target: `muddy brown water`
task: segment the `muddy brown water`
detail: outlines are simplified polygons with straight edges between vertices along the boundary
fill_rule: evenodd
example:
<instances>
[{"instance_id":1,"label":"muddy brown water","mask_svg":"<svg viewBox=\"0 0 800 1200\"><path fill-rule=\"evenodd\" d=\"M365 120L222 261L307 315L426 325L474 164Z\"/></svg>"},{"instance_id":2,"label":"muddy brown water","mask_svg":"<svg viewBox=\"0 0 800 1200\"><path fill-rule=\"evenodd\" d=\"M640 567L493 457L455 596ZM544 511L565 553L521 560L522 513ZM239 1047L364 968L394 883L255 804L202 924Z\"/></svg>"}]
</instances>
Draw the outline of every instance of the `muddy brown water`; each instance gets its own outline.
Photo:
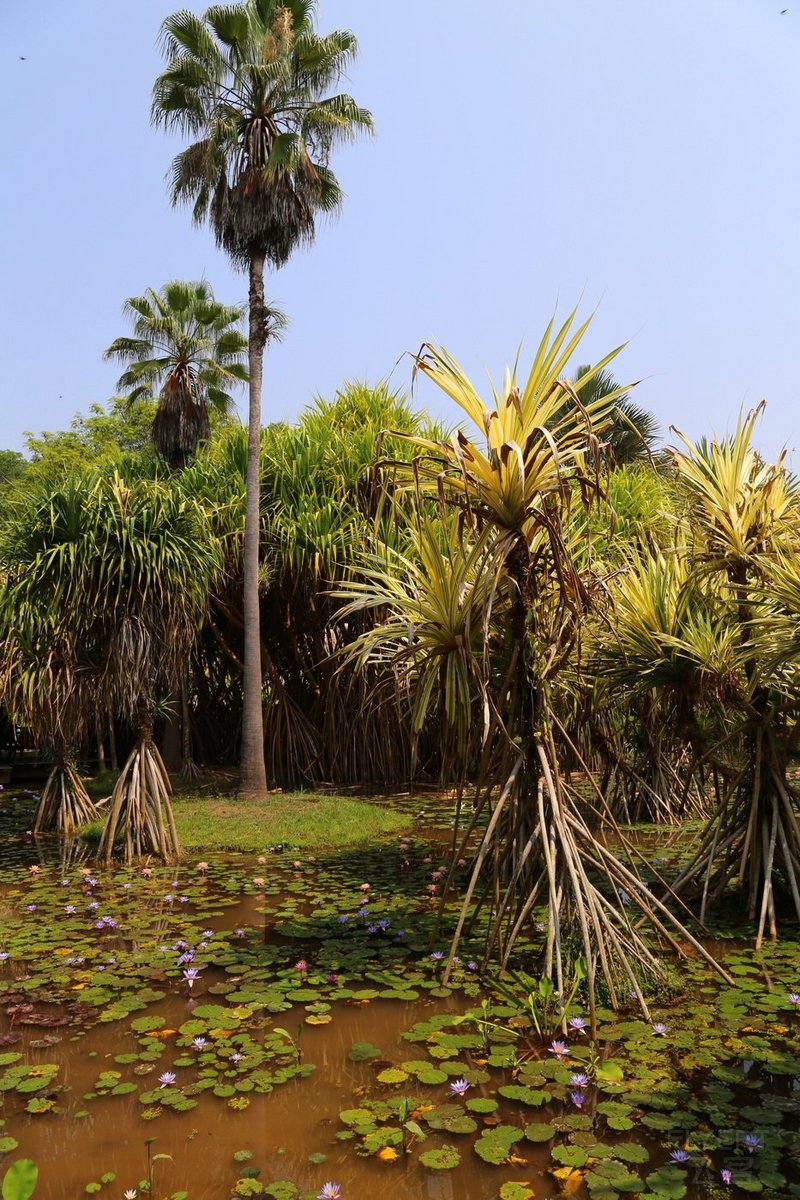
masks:
<instances>
[{"instance_id":1,"label":"muddy brown water","mask_svg":"<svg viewBox=\"0 0 800 1200\"><path fill-rule=\"evenodd\" d=\"M352 1143L337 1141L339 1110L357 1105L364 1094L391 1095L393 1089L374 1086L375 1064L350 1062L347 1055L354 1042L373 1042L387 1061L398 1062L416 1056L416 1048L400 1036L404 1029L440 1010L442 1003L375 1001L361 1008L336 1005L334 1019L328 1026L304 1027L301 1039L304 1061L316 1064L314 1074L279 1086L267 1096L251 1094L249 1108L234 1112L220 1099L201 1093L197 1107L186 1114L165 1111L156 1120L144 1121L136 1094L83 1101L102 1070L121 1069L123 1076L154 1087L158 1074L172 1065L166 1053L145 1079L114 1063L114 1055L136 1050L136 1039L124 1023L96 1025L74 1041L67 1034L59 1044L41 1050L29 1047L41 1031L24 1031L22 1041L13 1045L30 1063L58 1061L67 1090L58 1097L61 1115L33 1116L25 1113L23 1104L7 1094L5 1131L18 1138L22 1152L40 1164L40 1181L35 1200L71 1200L85 1195L86 1184L114 1171L116 1182L103 1186L99 1195L116 1198L146 1175L146 1138L154 1136L153 1153L170 1154L172 1161L160 1160L154 1165L155 1197L185 1189L192 1200L220 1200L229 1196L239 1172L233 1156L237 1151L249 1150L264 1182L291 1179L302 1188L319 1190L327 1179L340 1183L345 1200L371 1200L390 1188L392 1195L417 1200L490 1200L506 1179L532 1180L549 1165L549 1151L526 1147L527 1166L501 1168L486 1166L472 1153L468 1138L450 1137L455 1146L462 1140L465 1153L459 1167L436 1174L421 1167L413 1156L389 1164L355 1156ZM191 1016L191 1003L173 994L147 1011L164 1016L168 1028L175 1028ZM301 1009L276 1016L275 1023L293 1031L304 1014ZM428 1102L443 1102L447 1088L418 1088ZM326 1154L325 1163L311 1164L309 1154ZM536 1196L553 1194L542 1178ZM88 1116L76 1119L74 1113L88 1109Z\"/></svg>"},{"instance_id":2,"label":"muddy brown water","mask_svg":"<svg viewBox=\"0 0 800 1200\"><path fill-rule=\"evenodd\" d=\"M155 1162L152 1200L164 1200L184 1189L191 1200L228 1200L244 1165L260 1167L260 1181L291 1180L303 1191L316 1196L327 1179L338 1182L345 1200L495 1200L504 1181L527 1182L539 1200L562 1194L550 1174L550 1146L523 1143L522 1162L495 1167L483 1163L472 1150L474 1135L433 1137L422 1148L449 1143L461 1151L462 1161L455 1169L435 1172L420 1166L416 1153L389 1163L357 1156L354 1141L337 1140L340 1110L357 1106L362 1098L404 1094L434 1105L448 1099L447 1085L427 1088L410 1080L399 1089L377 1085L375 1062L352 1063L347 1055L355 1042L370 1042L380 1048L382 1060L391 1064L422 1057L419 1047L401 1037L404 1031L435 1013L475 1003L457 996L408 1003L377 999L360 1007L334 1002L330 1025L302 1028L303 1061L316 1065L312 1075L280 1085L267 1095L248 1093L249 1107L237 1111L207 1091L197 1095L197 1107L183 1114L166 1108L155 1120L146 1120L136 1091L125 1096L84 1099L103 1070L120 1070L122 1078L153 1089L160 1073L173 1067L169 1049L145 1077L114 1061L117 1055L137 1052L138 1042L128 1020L95 1024L77 1037L73 1029L57 1030L58 1042L45 1048L31 1045L41 1038L41 1029L20 1027L21 1040L8 1048L23 1053L25 1063L59 1063L58 1113L35 1115L25 1112L25 1098L10 1091L1 1097L2 1135L14 1135L20 1146L0 1161L0 1170L22 1154L37 1161L41 1176L34 1200L76 1200L87 1195L86 1185L112 1171L116 1178L99 1189L100 1200L120 1200L127 1189L137 1189L147 1172L147 1139L153 1138L151 1153L170 1156ZM167 1029L176 1029L189 1018L195 1004L218 999L206 992L217 976L210 970L192 995L172 992L147 1008L148 1015L164 1017ZM51 839L36 841L23 836L3 838L4 861L25 864L64 861L57 843ZM245 925L257 928L264 920L258 898L247 895L208 925ZM307 1013L300 1007L264 1019L264 1030L276 1025L294 1032ZM527 1115L501 1101L499 1119L515 1124L548 1119L548 1109ZM665 1154L636 1128L619 1140L644 1141L653 1152L652 1166ZM704 1187L689 1185L687 1200L706 1195ZM0 1010L0 1035L10 1030L10 1018ZM253 1157L239 1166L233 1156L240 1151L251 1151ZM323 1163L311 1163L309 1155L326 1155ZM485 1094L493 1093L499 1081L495 1076ZM588 1194L582 1189L570 1193L578 1200ZM469 1095L478 1097L485 1089L476 1086ZM80 845L70 866L81 857Z\"/></svg>"}]
</instances>

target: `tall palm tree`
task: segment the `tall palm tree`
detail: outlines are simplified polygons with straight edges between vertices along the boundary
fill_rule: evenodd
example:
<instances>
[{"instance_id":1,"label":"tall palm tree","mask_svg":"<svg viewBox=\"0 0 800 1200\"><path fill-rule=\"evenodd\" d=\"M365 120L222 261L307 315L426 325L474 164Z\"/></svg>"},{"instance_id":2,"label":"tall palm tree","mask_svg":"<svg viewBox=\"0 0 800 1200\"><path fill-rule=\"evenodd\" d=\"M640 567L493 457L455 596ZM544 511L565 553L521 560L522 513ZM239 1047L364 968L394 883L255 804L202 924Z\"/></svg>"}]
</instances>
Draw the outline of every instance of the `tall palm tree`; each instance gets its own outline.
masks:
<instances>
[{"instance_id":1,"label":"tall palm tree","mask_svg":"<svg viewBox=\"0 0 800 1200\"><path fill-rule=\"evenodd\" d=\"M173 160L172 203L191 201L196 222L209 219L218 244L249 274L249 432L244 560L244 700L240 789L243 795L265 795L258 567L261 397L264 348L272 330L264 294L264 264L281 267L299 244L313 240L316 214L337 209L342 193L328 165L333 145L372 127L372 117L346 94L327 95L358 51L354 34L341 30L322 36L314 30L315 0L247 0L240 4L211 6L202 17L183 10L165 19L161 30L167 66L154 85L152 116L154 122L197 139Z\"/></svg>"},{"instance_id":2,"label":"tall palm tree","mask_svg":"<svg viewBox=\"0 0 800 1200\"><path fill-rule=\"evenodd\" d=\"M151 433L156 448L175 469L182 469L193 456L199 442L209 437L209 406L220 413L227 413L232 402L230 387L247 380L246 356L247 340L238 327L245 313L242 307L224 305L215 300L211 287L205 282L170 281L157 292L150 288L141 296L127 298L122 311L133 325L133 335L116 338L103 355L127 365L116 386L131 402L158 399Z\"/></svg>"}]
</instances>

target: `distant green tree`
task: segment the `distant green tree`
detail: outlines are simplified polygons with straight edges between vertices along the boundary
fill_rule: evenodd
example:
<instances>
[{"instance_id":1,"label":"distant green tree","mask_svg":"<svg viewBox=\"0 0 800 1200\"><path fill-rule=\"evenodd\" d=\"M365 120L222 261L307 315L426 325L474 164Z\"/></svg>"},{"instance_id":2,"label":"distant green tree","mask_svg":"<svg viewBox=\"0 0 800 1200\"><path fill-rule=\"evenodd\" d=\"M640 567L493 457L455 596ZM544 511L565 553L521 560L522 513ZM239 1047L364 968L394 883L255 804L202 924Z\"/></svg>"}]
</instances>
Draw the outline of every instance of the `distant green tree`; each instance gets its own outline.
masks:
<instances>
[{"instance_id":1,"label":"distant green tree","mask_svg":"<svg viewBox=\"0 0 800 1200\"><path fill-rule=\"evenodd\" d=\"M137 464L137 472L152 473L155 468L155 457L152 450L150 433L155 407L145 403L132 409L120 399L114 399L105 407L99 404L91 405L88 415L79 413L73 417L68 430L25 434L30 457L29 473L38 477L60 474L90 463Z\"/></svg>"},{"instance_id":2,"label":"distant green tree","mask_svg":"<svg viewBox=\"0 0 800 1200\"><path fill-rule=\"evenodd\" d=\"M0 450L0 487L12 482L23 474L28 464L26 459L20 452L9 450Z\"/></svg>"}]
</instances>

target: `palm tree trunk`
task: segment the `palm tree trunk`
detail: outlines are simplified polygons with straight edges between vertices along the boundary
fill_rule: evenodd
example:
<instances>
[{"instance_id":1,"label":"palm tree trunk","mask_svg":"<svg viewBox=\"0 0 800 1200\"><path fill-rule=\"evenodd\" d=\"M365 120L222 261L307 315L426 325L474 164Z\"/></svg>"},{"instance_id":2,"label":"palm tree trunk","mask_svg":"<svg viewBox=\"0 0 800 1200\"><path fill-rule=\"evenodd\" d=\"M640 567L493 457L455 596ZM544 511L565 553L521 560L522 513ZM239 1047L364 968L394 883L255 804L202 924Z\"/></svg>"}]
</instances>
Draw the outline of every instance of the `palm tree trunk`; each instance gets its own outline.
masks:
<instances>
[{"instance_id":1,"label":"palm tree trunk","mask_svg":"<svg viewBox=\"0 0 800 1200\"><path fill-rule=\"evenodd\" d=\"M248 797L264 797L267 793L264 750L259 593L260 471L261 398L263 359L266 336L264 289L264 254L254 254L250 260L249 283L249 427L246 492L243 587L244 653L242 737L239 794Z\"/></svg>"}]
</instances>

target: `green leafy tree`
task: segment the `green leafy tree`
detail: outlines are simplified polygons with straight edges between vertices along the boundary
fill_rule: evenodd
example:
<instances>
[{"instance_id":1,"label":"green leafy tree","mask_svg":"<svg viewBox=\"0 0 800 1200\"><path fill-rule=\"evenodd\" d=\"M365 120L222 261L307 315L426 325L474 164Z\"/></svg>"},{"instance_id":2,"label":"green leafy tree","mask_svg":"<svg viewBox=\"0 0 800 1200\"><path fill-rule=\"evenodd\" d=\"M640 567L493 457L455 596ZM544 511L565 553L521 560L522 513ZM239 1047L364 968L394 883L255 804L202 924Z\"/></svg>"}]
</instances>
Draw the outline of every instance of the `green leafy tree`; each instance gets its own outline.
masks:
<instances>
[{"instance_id":1,"label":"green leafy tree","mask_svg":"<svg viewBox=\"0 0 800 1200\"><path fill-rule=\"evenodd\" d=\"M249 430L244 565L244 700L240 789L243 795L266 794L262 708L259 597L259 499L261 399L264 348L275 327L264 294L264 266L281 267L297 246L314 238L316 215L336 210L342 194L328 163L335 144L372 127L372 117L346 94L328 95L358 51L356 38L347 30L318 35L314 27L314 0L247 0L242 4L214 5L201 17L183 10L167 18L162 27L162 42L167 64L154 86L152 112L153 122L196 139L173 160L172 202L192 202L195 221L209 220L219 245L249 274Z\"/></svg>"},{"instance_id":2,"label":"green leafy tree","mask_svg":"<svg viewBox=\"0 0 800 1200\"><path fill-rule=\"evenodd\" d=\"M130 402L157 400L152 423L152 436L155 447L174 469L182 469L194 454L199 443L209 437L209 406L220 414L227 414L232 404L231 387L247 381L246 357L247 341L238 327L244 315L244 308L219 304L207 282L171 281L157 292L149 288L143 296L128 297L122 310L133 326L133 335L116 338L103 356L127 365L116 386Z\"/></svg>"},{"instance_id":3,"label":"green leafy tree","mask_svg":"<svg viewBox=\"0 0 800 1200\"><path fill-rule=\"evenodd\" d=\"M79 413L74 416L67 430L27 433L26 438L30 461L25 473L32 480L53 479L89 463L112 463L127 471L132 469L139 473L152 474L156 466L151 440L151 429L155 406L143 403L132 408L120 399L113 399L107 405L91 404L88 414Z\"/></svg>"},{"instance_id":4,"label":"green leafy tree","mask_svg":"<svg viewBox=\"0 0 800 1200\"><path fill-rule=\"evenodd\" d=\"M24 456L20 452L9 450L0 450L0 488L18 479L23 474L28 464Z\"/></svg>"}]
</instances>

